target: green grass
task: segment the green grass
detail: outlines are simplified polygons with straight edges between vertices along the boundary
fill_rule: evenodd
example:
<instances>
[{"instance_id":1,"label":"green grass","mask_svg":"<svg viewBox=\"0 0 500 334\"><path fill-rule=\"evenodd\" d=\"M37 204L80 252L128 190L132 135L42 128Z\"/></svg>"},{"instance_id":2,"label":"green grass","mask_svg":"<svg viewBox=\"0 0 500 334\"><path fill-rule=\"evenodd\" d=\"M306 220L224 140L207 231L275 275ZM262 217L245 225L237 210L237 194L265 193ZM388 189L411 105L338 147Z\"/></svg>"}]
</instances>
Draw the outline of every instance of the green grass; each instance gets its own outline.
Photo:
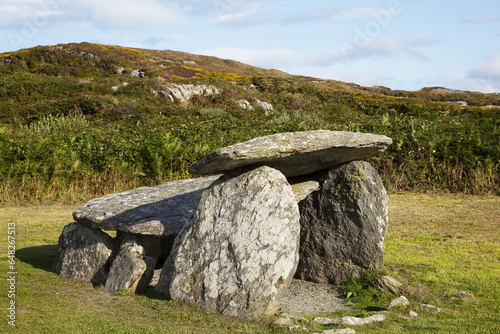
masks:
<instances>
[{"instance_id":1,"label":"green grass","mask_svg":"<svg viewBox=\"0 0 500 334\"><path fill-rule=\"evenodd\" d=\"M388 321L354 328L357 333L495 333L500 330L499 314L500 308L500 219L500 198L491 196L446 195L402 193L390 195L390 223L386 239L385 273L404 283L404 295L410 300L411 308L419 314L418 318L402 319L398 315L406 315L409 310L392 310L387 313ZM80 204L55 203L48 205L9 205L0 208L0 225L5 232L9 222L16 221L16 279L16 330L21 333L212 333L287 333L286 329L271 325L272 319L250 322L203 312L187 304L164 300L151 289L140 295L112 294L86 283L66 279L51 272L51 263L55 253L58 237L64 225L72 221L71 214ZM325 315L331 317L338 317L346 315L367 316L384 309L393 296L376 291L360 282L347 287L355 292L347 301L355 310ZM3 250L0 271L7 273L7 241L6 232L0 243ZM445 311L438 314L419 308L421 302L441 307ZM331 327L338 328L350 326L325 326L309 323L305 332L321 331ZM0 286L2 305L8 305L7 282L3 279ZM4 316L0 326L0 332L12 332ZM455 295L461 290L474 294L473 298L459 298ZM306 315L309 320L315 315Z\"/></svg>"}]
</instances>

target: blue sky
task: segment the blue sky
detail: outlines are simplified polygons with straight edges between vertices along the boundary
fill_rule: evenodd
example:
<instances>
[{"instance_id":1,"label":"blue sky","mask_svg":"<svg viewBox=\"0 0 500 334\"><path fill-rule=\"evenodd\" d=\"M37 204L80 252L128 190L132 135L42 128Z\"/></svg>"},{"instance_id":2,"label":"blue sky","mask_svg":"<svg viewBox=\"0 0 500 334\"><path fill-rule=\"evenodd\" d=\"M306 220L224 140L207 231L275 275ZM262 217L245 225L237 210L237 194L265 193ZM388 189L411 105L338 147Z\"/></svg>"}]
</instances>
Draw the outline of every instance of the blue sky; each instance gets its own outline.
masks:
<instances>
[{"instance_id":1,"label":"blue sky","mask_svg":"<svg viewBox=\"0 0 500 334\"><path fill-rule=\"evenodd\" d=\"M274 68L290 73L351 82L366 86L381 85L394 89L417 90L424 87L439 86L455 89L488 92L500 92L500 2L496 0L458 0L310 1L196 0L174 1L152 0L0 0L0 53L34 46L73 42L90 42L162 50L166 49L226 58L265 68Z\"/></svg>"}]
</instances>

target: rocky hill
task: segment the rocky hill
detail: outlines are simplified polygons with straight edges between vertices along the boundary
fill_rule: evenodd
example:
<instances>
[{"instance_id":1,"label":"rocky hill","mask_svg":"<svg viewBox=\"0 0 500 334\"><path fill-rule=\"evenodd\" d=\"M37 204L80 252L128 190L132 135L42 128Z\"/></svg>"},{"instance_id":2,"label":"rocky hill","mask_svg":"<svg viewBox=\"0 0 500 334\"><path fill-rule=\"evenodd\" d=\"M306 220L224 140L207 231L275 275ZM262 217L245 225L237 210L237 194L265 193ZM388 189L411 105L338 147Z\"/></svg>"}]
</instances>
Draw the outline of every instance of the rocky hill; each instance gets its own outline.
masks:
<instances>
[{"instance_id":1,"label":"rocky hill","mask_svg":"<svg viewBox=\"0 0 500 334\"><path fill-rule=\"evenodd\" d=\"M53 46L40 46L23 50L0 54L0 66L7 66L12 69L55 75L67 75L79 77L83 77L103 71L122 75L137 70L149 77L208 78L215 76L220 76L228 80L237 82L249 77L263 77L296 78L324 89L363 94L377 94L389 96L423 98L435 101L443 101L456 103L460 105L485 106L500 106L500 94L485 94L477 92L473 92L452 90L440 87L430 87L415 91L392 90L382 86L365 87L352 83L322 79L305 76L294 76L275 69L264 69L248 65L232 60L168 50L153 50L87 43L72 43Z\"/></svg>"},{"instance_id":2,"label":"rocky hill","mask_svg":"<svg viewBox=\"0 0 500 334\"><path fill-rule=\"evenodd\" d=\"M442 190L472 193L491 193L500 190L500 126L500 95L457 91L438 87L428 88L413 92L393 90L383 87L364 87L351 83L292 75L280 71L257 68L239 62L179 52L150 50L86 43L38 47L0 54L0 201L20 200L25 201L62 198L81 201L100 195L190 177L188 166L213 150L257 137L284 132L315 130L354 131L385 135L393 139L393 143L384 154L369 161L377 170L388 190Z\"/></svg>"}]
</instances>

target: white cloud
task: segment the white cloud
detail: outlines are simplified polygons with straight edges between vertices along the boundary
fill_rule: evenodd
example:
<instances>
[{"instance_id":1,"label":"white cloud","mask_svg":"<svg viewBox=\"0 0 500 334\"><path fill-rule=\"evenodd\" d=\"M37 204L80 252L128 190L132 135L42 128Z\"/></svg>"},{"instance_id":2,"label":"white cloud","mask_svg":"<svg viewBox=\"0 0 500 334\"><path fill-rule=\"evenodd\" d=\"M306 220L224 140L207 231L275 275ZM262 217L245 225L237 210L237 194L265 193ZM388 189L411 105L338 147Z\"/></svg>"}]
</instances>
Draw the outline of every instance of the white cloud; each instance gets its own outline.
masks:
<instances>
[{"instance_id":1,"label":"white cloud","mask_svg":"<svg viewBox=\"0 0 500 334\"><path fill-rule=\"evenodd\" d=\"M154 28L166 28L183 23L186 18L187 13L190 11L190 7L182 7L178 4L169 2L165 3L153 0L144 0L140 1L128 0L114 0L110 1L94 0L82 0L81 6L88 11L95 26L102 28L120 29L143 30Z\"/></svg>"},{"instance_id":2,"label":"white cloud","mask_svg":"<svg viewBox=\"0 0 500 334\"><path fill-rule=\"evenodd\" d=\"M53 21L55 16L62 15L61 6L58 1L54 0L53 1L33 0L22 0L15 3L16 4L10 3L0 2L0 14L1 12L0 28L19 29L24 27L27 25L38 27L46 26Z\"/></svg>"},{"instance_id":3,"label":"white cloud","mask_svg":"<svg viewBox=\"0 0 500 334\"><path fill-rule=\"evenodd\" d=\"M248 12L229 13L217 17L211 20L208 24L215 25L237 26L242 27L263 24L270 21L270 17L264 14L260 16L257 11L252 12L248 11Z\"/></svg>"},{"instance_id":4,"label":"white cloud","mask_svg":"<svg viewBox=\"0 0 500 334\"><path fill-rule=\"evenodd\" d=\"M197 53L228 59L236 60L251 65L266 68L281 68L291 66L301 66L310 65L311 63L317 55L310 53L304 53L296 51L284 49L275 49L257 50L237 48L215 48L217 49L205 50Z\"/></svg>"},{"instance_id":5,"label":"white cloud","mask_svg":"<svg viewBox=\"0 0 500 334\"><path fill-rule=\"evenodd\" d=\"M500 21L500 15L495 15L497 16L477 16L465 18L464 19L463 21L467 23L484 23L491 22Z\"/></svg>"},{"instance_id":6,"label":"white cloud","mask_svg":"<svg viewBox=\"0 0 500 334\"><path fill-rule=\"evenodd\" d=\"M286 49L267 49L261 50L237 48L217 48L209 50L200 51L199 53L216 57L236 60L259 67L284 69L297 66L318 67L325 67L345 62L356 61L363 59L375 57L394 57L400 55L405 55L422 60L427 60L426 55L402 41L390 38L385 39L369 39L366 44L353 45L343 44L337 49L327 51L315 52L305 52Z\"/></svg>"},{"instance_id":7,"label":"white cloud","mask_svg":"<svg viewBox=\"0 0 500 334\"><path fill-rule=\"evenodd\" d=\"M29 25L39 28L64 24L66 26L75 26L75 19L80 24L93 25L100 28L123 29L134 29L164 28L183 23L191 7L186 5L182 6L172 2L162 2L158 0L144 0L140 1L128 0L111 0L107 1L97 0L21 0L14 3L0 1L0 12L2 16L0 23L0 28L15 29L22 29Z\"/></svg>"},{"instance_id":8,"label":"white cloud","mask_svg":"<svg viewBox=\"0 0 500 334\"><path fill-rule=\"evenodd\" d=\"M422 60L426 60L429 58L424 54L413 46L429 45L417 43L413 40L399 40L392 38L385 38L381 39L375 38L371 38L360 31L353 39L350 43L341 43L339 47L346 59L350 60L380 56L378 57L391 57L403 54L409 55L410 57Z\"/></svg>"},{"instance_id":9,"label":"white cloud","mask_svg":"<svg viewBox=\"0 0 500 334\"><path fill-rule=\"evenodd\" d=\"M496 53L488 56L488 61L484 64L471 70L468 74L473 78L488 78L494 80L500 80L500 53Z\"/></svg>"},{"instance_id":10,"label":"white cloud","mask_svg":"<svg viewBox=\"0 0 500 334\"><path fill-rule=\"evenodd\" d=\"M346 10L343 10L338 13L334 14L332 18L334 20L360 20L373 19L374 13L380 12L381 11L386 9L382 8L377 8L374 7L370 8L354 8Z\"/></svg>"},{"instance_id":11,"label":"white cloud","mask_svg":"<svg viewBox=\"0 0 500 334\"><path fill-rule=\"evenodd\" d=\"M486 63L475 68L474 68L468 72L468 78L475 80L476 84L475 85L476 89L485 92L500 92L500 53L496 53L488 56Z\"/></svg>"},{"instance_id":12,"label":"white cloud","mask_svg":"<svg viewBox=\"0 0 500 334\"><path fill-rule=\"evenodd\" d=\"M259 6L254 6L247 6L245 9L235 12L226 13L215 18L210 21L211 25L227 26L233 28L241 28L266 24L297 24L314 21L316 22L322 20L330 18L337 9L333 7L314 8L309 10L298 12L274 15L272 15L265 11Z\"/></svg>"}]
</instances>

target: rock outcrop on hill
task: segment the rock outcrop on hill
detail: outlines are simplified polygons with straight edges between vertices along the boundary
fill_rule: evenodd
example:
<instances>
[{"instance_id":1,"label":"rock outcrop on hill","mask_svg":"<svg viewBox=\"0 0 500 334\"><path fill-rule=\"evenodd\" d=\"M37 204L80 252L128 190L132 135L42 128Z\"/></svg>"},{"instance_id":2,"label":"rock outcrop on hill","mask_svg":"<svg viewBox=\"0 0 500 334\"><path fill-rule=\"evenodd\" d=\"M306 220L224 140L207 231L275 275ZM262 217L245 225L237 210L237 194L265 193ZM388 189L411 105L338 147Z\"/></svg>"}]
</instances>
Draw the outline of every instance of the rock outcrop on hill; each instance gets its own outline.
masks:
<instances>
[{"instance_id":1,"label":"rock outcrop on hill","mask_svg":"<svg viewBox=\"0 0 500 334\"><path fill-rule=\"evenodd\" d=\"M73 213L76 222L66 226L61 235L53 270L66 277L88 280L105 286L110 291L127 290L131 292L145 288L149 284L154 267L164 266L156 290L174 299L191 301L204 309L249 319L255 319L275 311L282 293L288 286L293 276L316 282L341 283L383 266L384 240L388 222L388 198L379 176L367 162L357 161L381 153L392 141L388 137L370 134L319 130L271 135L217 150L190 166L191 173L203 174L225 174L197 179L175 181L154 187L141 188L92 200ZM100 229L118 230L117 237L112 239ZM82 268L83 263L91 263L90 268Z\"/></svg>"},{"instance_id":2,"label":"rock outcrop on hill","mask_svg":"<svg viewBox=\"0 0 500 334\"><path fill-rule=\"evenodd\" d=\"M157 96L169 98L171 102L183 104L189 102L194 95L199 95L203 96L214 95L219 94L219 91L216 87L207 85L180 84L171 84L163 86L165 87L161 90L154 90L153 94Z\"/></svg>"}]
</instances>

